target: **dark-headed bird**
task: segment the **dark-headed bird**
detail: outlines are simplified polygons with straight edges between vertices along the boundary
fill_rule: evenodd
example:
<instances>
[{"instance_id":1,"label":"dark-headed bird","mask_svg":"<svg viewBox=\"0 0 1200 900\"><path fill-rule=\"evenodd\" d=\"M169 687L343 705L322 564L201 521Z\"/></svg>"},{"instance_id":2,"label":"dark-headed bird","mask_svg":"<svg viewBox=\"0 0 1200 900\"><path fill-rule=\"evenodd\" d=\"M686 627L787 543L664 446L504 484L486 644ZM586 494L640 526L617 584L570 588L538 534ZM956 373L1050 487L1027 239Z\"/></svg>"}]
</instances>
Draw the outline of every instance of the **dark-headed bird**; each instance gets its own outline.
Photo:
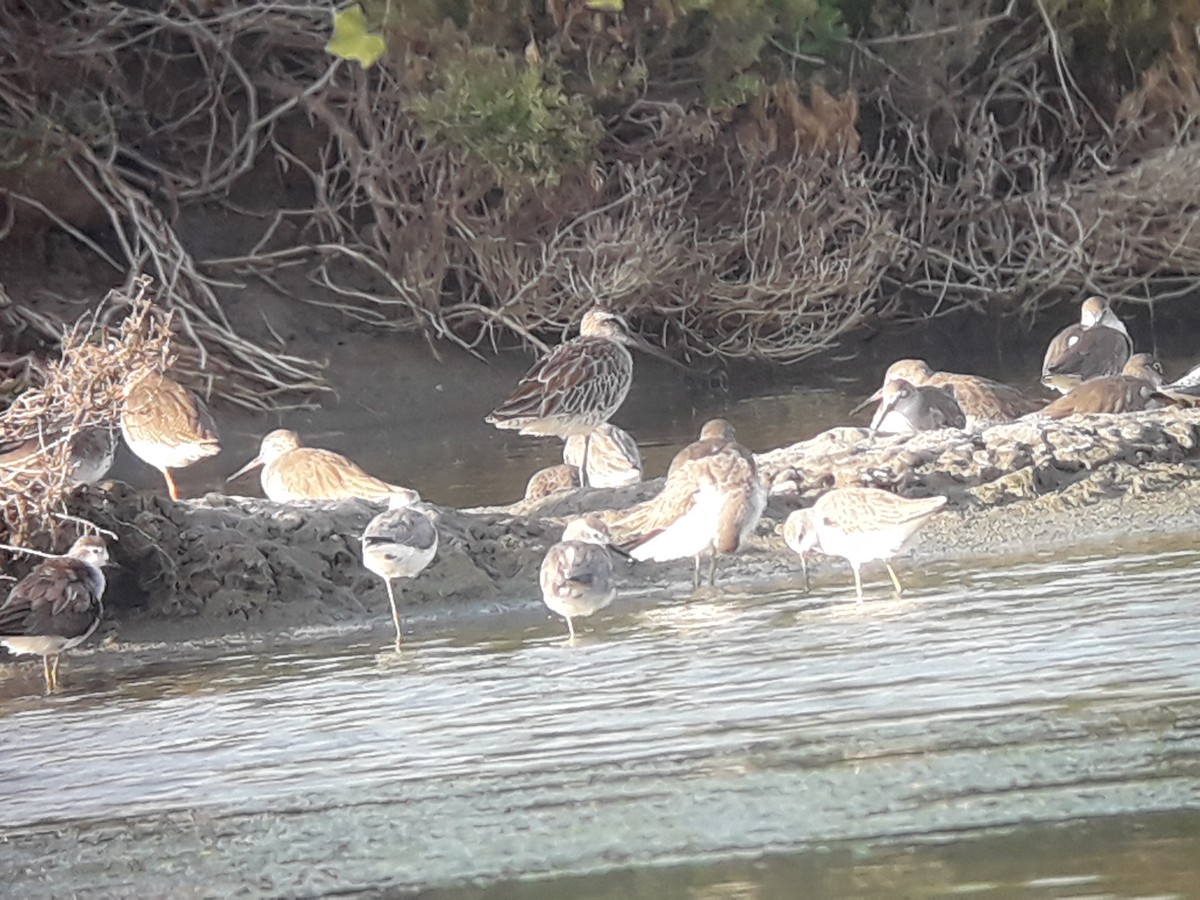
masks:
<instances>
[{"instance_id":1,"label":"dark-headed bird","mask_svg":"<svg viewBox=\"0 0 1200 900\"><path fill-rule=\"evenodd\" d=\"M1124 323L1116 316L1105 299L1093 295L1081 305L1080 322L1067 327L1052 339L1045 354L1042 370L1042 384L1064 393L1086 380L1098 377L1118 375L1132 354L1132 342Z\"/></svg>"},{"instance_id":2,"label":"dark-headed bird","mask_svg":"<svg viewBox=\"0 0 1200 900\"><path fill-rule=\"evenodd\" d=\"M100 536L84 536L76 540L66 555L49 558L39 564L16 584L0 608L0 644L15 654L37 654L42 656L46 689L49 694L57 691L59 655L85 641L98 627L103 611L103 597L106 581L102 568L109 560L106 542Z\"/></svg>"},{"instance_id":3,"label":"dark-headed bird","mask_svg":"<svg viewBox=\"0 0 1200 900\"><path fill-rule=\"evenodd\" d=\"M434 558L438 548L438 533L430 517L416 505L421 501L418 493L412 490L396 489L389 499L388 509L374 517L368 524L362 537L363 566L384 580L395 626L395 649L399 652L402 641L402 627L395 591L395 581L414 578L427 568Z\"/></svg>"},{"instance_id":4,"label":"dark-headed bird","mask_svg":"<svg viewBox=\"0 0 1200 900\"><path fill-rule=\"evenodd\" d=\"M915 386L931 386L951 389L955 399L964 415L967 429L977 430L992 424L1012 421L1043 406L1045 401L1030 397L1015 387L982 376L935 371L922 359L900 359L890 365L884 376L884 382L902 379ZM882 388L867 401L880 400Z\"/></svg>"}]
</instances>

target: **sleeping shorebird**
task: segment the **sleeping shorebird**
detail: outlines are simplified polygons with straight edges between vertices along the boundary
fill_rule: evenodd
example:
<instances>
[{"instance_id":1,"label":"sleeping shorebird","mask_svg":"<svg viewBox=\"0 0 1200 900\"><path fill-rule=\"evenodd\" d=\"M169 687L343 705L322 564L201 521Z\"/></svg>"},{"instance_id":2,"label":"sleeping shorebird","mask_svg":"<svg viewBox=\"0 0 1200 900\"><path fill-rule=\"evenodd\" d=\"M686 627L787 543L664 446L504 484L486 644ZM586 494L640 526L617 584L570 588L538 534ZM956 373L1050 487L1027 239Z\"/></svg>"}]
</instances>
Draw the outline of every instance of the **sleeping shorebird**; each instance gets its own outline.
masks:
<instances>
[{"instance_id":1,"label":"sleeping shorebird","mask_svg":"<svg viewBox=\"0 0 1200 900\"><path fill-rule=\"evenodd\" d=\"M874 396L879 396L879 405L871 421L870 430L872 434L907 434L944 428L964 428L966 423L965 417L951 389L928 385L916 386L903 379L893 379L885 382L884 386ZM852 413L863 407L862 403Z\"/></svg>"},{"instance_id":2,"label":"sleeping shorebird","mask_svg":"<svg viewBox=\"0 0 1200 900\"><path fill-rule=\"evenodd\" d=\"M566 526L560 542L550 547L541 564L539 578L543 601L548 608L566 619L571 641L576 637L573 618L589 616L609 605L617 595L613 577L614 566L610 553L610 534L601 519L595 514L571 520Z\"/></svg>"},{"instance_id":3,"label":"sleeping shorebird","mask_svg":"<svg viewBox=\"0 0 1200 900\"><path fill-rule=\"evenodd\" d=\"M1200 366L1195 366L1184 375L1171 383L1158 386L1156 390L1156 396L1164 398L1182 406L1191 407L1200 405Z\"/></svg>"},{"instance_id":4,"label":"sleeping shorebird","mask_svg":"<svg viewBox=\"0 0 1200 900\"><path fill-rule=\"evenodd\" d=\"M370 475L346 457L328 450L302 446L296 432L278 428L262 438L259 454L226 480L231 482L256 466L262 465L261 484L266 497L279 504L312 500L336 501L355 498L384 499L394 494L407 494L409 489L390 484Z\"/></svg>"},{"instance_id":5,"label":"sleeping shorebird","mask_svg":"<svg viewBox=\"0 0 1200 900\"><path fill-rule=\"evenodd\" d=\"M396 631L395 648L399 652L402 642L402 627L395 595L394 582L398 579L415 577L432 563L438 547L438 533L430 517L414 505L420 502L420 496L414 491L397 488L390 497L388 509L373 518L362 535L363 564L366 568L383 579L386 586Z\"/></svg>"},{"instance_id":6,"label":"sleeping shorebird","mask_svg":"<svg viewBox=\"0 0 1200 900\"><path fill-rule=\"evenodd\" d=\"M69 440L67 464L69 468L69 484L72 488L97 483L108 473L113 463L116 450L116 436L113 427L97 425L85 427L75 432ZM54 441L44 443L38 438L30 438L0 454L0 470L29 475L35 475L46 471L46 455Z\"/></svg>"},{"instance_id":7,"label":"sleeping shorebird","mask_svg":"<svg viewBox=\"0 0 1200 900\"><path fill-rule=\"evenodd\" d=\"M124 386L125 403L121 417L121 431L128 446L134 454L163 473L171 499L178 500L179 494L170 470L189 466L203 459L218 454L221 448L215 424L206 406L200 399L173 380L149 370L132 375Z\"/></svg>"},{"instance_id":8,"label":"sleeping shorebird","mask_svg":"<svg viewBox=\"0 0 1200 900\"><path fill-rule=\"evenodd\" d=\"M693 589L700 589L700 556L710 554L709 584L714 586L718 555L735 553L758 523L766 504L767 494L750 451L736 441L732 426L726 420L713 420L705 424L700 439L676 455L662 491L655 497L630 509L614 518L614 528L636 536L625 547L634 560L664 561L695 557Z\"/></svg>"},{"instance_id":9,"label":"sleeping shorebird","mask_svg":"<svg viewBox=\"0 0 1200 900\"><path fill-rule=\"evenodd\" d=\"M528 501L539 500L554 494L574 489L580 487L579 469L575 466L564 464L546 467L535 472L528 480L524 496L524 500Z\"/></svg>"},{"instance_id":10,"label":"sleeping shorebird","mask_svg":"<svg viewBox=\"0 0 1200 900\"><path fill-rule=\"evenodd\" d=\"M66 555L47 559L38 565L16 584L0 608L0 644L15 654L37 654L42 656L46 689L49 694L57 691L59 654L85 641L97 628L103 612L102 597L107 583L101 568L108 562L108 551L103 537L85 536L76 540Z\"/></svg>"},{"instance_id":11,"label":"sleeping shorebird","mask_svg":"<svg viewBox=\"0 0 1200 900\"><path fill-rule=\"evenodd\" d=\"M845 558L853 569L858 603L863 601L861 568L864 563L876 560L884 561L898 595L903 588L890 563L890 559L898 555L931 515L947 502L943 495L917 499L905 498L879 489L850 487L831 490L819 498L813 507L792 512L784 523L783 536L788 546L801 556L807 584L806 554L813 551Z\"/></svg>"},{"instance_id":12,"label":"sleeping shorebird","mask_svg":"<svg viewBox=\"0 0 1200 900\"><path fill-rule=\"evenodd\" d=\"M1132 353L1132 342L1125 326L1102 297L1092 296L1081 305L1080 322L1067 327L1053 338L1047 348L1042 369L1042 383L1064 394L1080 383L1092 378L1119 374Z\"/></svg>"},{"instance_id":13,"label":"sleeping shorebird","mask_svg":"<svg viewBox=\"0 0 1200 900\"><path fill-rule=\"evenodd\" d=\"M581 471L586 457L587 472L581 480L591 487L602 488L619 487L639 483L642 479L642 462L640 452L632 436L620 428L606 422L598 426L585 436L576 434L568 437L564 446L564 462Z\"/></svg>"},{"instance_id":14,"label":"sleeping shorebird","mask_svg":"<svg viewBox=\"0 0 1200 900\"><path fill-rule=\"evenodd\" d=\"M585 486L590 433L609 419L625 400L632 382L633 361L627 346L634 346L659 357L670 358L633 336L624 320L617 314L601 307L593 307L583 316L578 337L556 347L525 374L510 397L488 415L485 421L501 429L516 429L522 434L557 436L566 439L574 435L583 435L584 445L581 473Z\"/></svg>"},{"instance_id":15,"label":"sleeping shorebird","mask_svg":"<svg viewBox=\"0 0 1200 900\"><path fill-rule=\"evenodd\" d=\"M1161 392L1163 379L1161 366L1151 354L1140 353L1131 356L1119 375L1095 377L1084 381L1044 408L1028 417L1032 419L1061 419L1072 415L1101 413L1112 414L1144 410L1153 396Z\"/></svg>"},{"instance_id":16,"label":"sleeping shorebird","mask_svg":"<svg viewBox=\"0 0 1200 900\"><path fill-rule=\"evenodd\" d=\"M884 382L901 379L917 387L926 386L949 388L965 417L967 429L976 430L991 424L1012 421L1043 406L1045 401L1030 397L1013 386L981 376L935 371L922 359L901 359L891 364L885 372ZM882 387L867 402L879 400L882 395Z\"/></svg>"}]
</instances>

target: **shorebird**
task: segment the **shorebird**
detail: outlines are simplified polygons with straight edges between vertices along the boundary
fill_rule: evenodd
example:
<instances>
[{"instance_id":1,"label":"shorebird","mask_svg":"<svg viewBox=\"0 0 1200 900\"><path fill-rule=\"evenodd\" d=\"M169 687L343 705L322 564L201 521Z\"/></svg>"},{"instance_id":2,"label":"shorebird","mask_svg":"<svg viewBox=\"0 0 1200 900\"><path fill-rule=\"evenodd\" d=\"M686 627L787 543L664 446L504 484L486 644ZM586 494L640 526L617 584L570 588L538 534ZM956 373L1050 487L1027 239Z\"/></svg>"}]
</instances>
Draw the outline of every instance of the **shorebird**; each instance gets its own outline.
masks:
<instances>
[{"instance_id":1,"label":"shorebird","mask_svg":"<svg viewBox=\"0 0 1200 900\"><path fill-rule=\"evenodd\" d=\"M121 430L127 444L135 455L159 470L163 474L171 499L178 500L179 494L170 470L185 467L221 452L219 437L211 415L203 402L176 382L160 374L147 370L130 376L124 386L125 403L121 418Z\"/></svg>"},{"instance_id":2,"label":"shorebird","mask_svg":"<svg viewBox=\"0 0 1200 900\"><path fill-rule=\"evenodd\" d=\"M884 382L902 379L917 387L931 386L951 389L966 420L966 427L974 431L994 423L1012 421L1043 406L1045 401L1030 397L1013 386L981 376L937 371L933 370L926 361L919 359L901 359L891 364L884 374ZM878 400L882 397L882 387L866 403Z\"/></svg>"},{"instance_id":3,"label":"shorebird","mask_svg":"<svg viewBox=\"0 0 1200 900\"><path fill-rule=\"evenodd\" d=\"M659 357L670 358L649 345L634 338L625 321L613 311L597 306L588 310L582 318L579 336L556 347L522 377L512 395L493 410L484 421L502 429L516 429L522 434L559 436L565 440L573 435L583 435L584 447L581 474L585 484L591 432L610 418L625 400L632 382L633 361L627 346L634 346Z\"/></svg>"},{"instance_id":4,"label":"shorebird","mask_svg":"<svg viewBox=\"0 0 1200 900\"><path fill-rule=\"evenodd\" d=\"M42 656L46 691L51 694L57 690L59 654L85 641L97 628L103 612L102 598L106 583L101 567L108 563L108 553L103 537L85 536L76 540L66 555L49 558L38 565L16 584L0 608L0 644L15 654L37 654Z\"/></svg>"},{"instance_id":5,"label":"shorebird","mask_svg":"<svg viewBox=\"0 0 1200 900\"><path fill-rule=\"evenodd\" d=\"M70 437L67 462L69 469L69 485L73 487L94 484L103 478L113 465L116 449L116 436L113 427L96 425L83 428L77 431ZM39 438L30 438L0 454L0 470L34 476L46 470L46 453L55 441L42 442Z\"/></svg>"},{"instance_id":6,"label":"shorebird","mask_svg":"<svg viewBox=\"0 0 1200 900\"><path fill-rule=\"evenodd\" d=\"M614 528L636 536L624 546L634 560L664 561L689 557L695 557L693 589L700 589L700 556L710 554L709 583L714 586L718 555L734 553L754 530L766 504L767 494L750 451L737 442L732 426L725 420L713 420L705 424L700 439L677 454L662 490L657 496L626 511L614 519Z\"/></svg>"},{"instance_id":7,"label":"shorebird","mask_svg":"<svg viewBox=\"0 0 1200 900\"><path fill-rule=\"evenodd\" d=\"M259 454L226 480L232 481L257 466L262 465L261 486L267 498L279 504L312 500L383 499L395 494L408 494L409 489L385 482L368 474L356 464L344 456L329 450L302 446L296 432L278 428L262 438Z\"/></svg>"},{"instance_id":8,"label":"shorebird","mask_svg":"<svg viewBox=\"0 0 1200 900\"><path fill-rule=\"evenodd\" d=\"M1139 353L1130 358L1119 375L1097 377L1086 380L1029 418L1061 419L1076 414L1106 413L1111 414L1144 410L1153 396L1162 391L1162 367L1151 354Z\"/></svg>"},{"instance_id":9,"label":"shorebird","mask_svg":"<svg viewBox=\"0 0 1200 900\"><path fill-rule=\"evenodd\" d=\"M904 498L880 489L851 487L834 489L821 496L811 508L795 511L788 516L783 529L785 543L805 560L806 553L814 551L845 558L853 568L857 600L863 601L861 568L864 563L876 560L884 561L897 594L902 593L902 586L890 564L890 559L898 555L931 515L946 503L946 497L939 496L917 499Z\"/></svg>"},{"instance_id":10,"label":"shorebird","mask_svg":"<svg viewBox=\"0 0 1200 900\"><path fill-rule=\"evenodd\" d=\"M373 518L369 523L362 536L363 561L366 568L383 579L386 586L396 631L395 650L400 651L402 640L402 627L395 595L394 582L399 578L414 578L432 562L438 548L438 533L429 516L414 505L420 502L420 496L414 491L397 488L389 499L388 509Z\"/></svg>"},{"instance_id":11,"label":"shorebird","mask_svg":"<svg viewBox=\"0 0 1200 900\"><path fill-rule=\"evenodd\" d=\"M898 378L887 381L877 393L879 404L870 424L871 434L907 434L944 428L965 428L966 422L963 412L956 400L952 389L928 385L916 386L903 379ZM852 413L863 407L859 405Z\"/></svg>"},{"instance_id":12,"label":"shorebird","mask_svg":"<svg viewBox=\"0 0 1200 900\"><path fill-rule=\"evenodd\" d=\"M548 608L566 619L571 641L576 637L573 618L589 616L609 605L617 595L613 580L613 564L609 549L610 536L606 526L595 514L571 520L566 526L560 542L550 547L541 564L539 578L543 601Z\"/></svg>"},{"instance_id":13,"label":"shorebird","mask_svg":"<svg viewBox=\"0 0 1200 900\"><path fill-rule=\"evenodd\" d=\"M1132 353L1132 342L1124 324L1113 312L1104 298L1093 296L1084 301L1081 307L1080 322L1067 327L1053 338L1047 348L1042 369L1042 384L1064 393L1081 382L1095 377L1119 374Z\"/></svg>"},{"instance_id":14,"label":"shorebird","mask_svg":"<svg viewBox=\"0 0 1200 900\"><path fill-rule=\"evenodd\" d=\"M1193 407L1200 404L1200 366L1195 366L1180 378L1169 384L1163 384L1157 388L1156 395L1163 397L1183 406Z\"/></svg>"},{"instance_id":15,"label":"shorebird","mask_svg":"<svg viewBox=\"0 0 1200 900\"><path fill-rule=\"evenodd\" d=\"M585 436L576 434L567 437L564 447L564 462L582 471L585 458L587 470L582 480L589 486L599 488L610 488L639 483L642 479L642 464L640 452L632 436L620 428L606 422L598 426Z\"/></svg>"},{"instance_id":16,"label":"shorebird","mask_svg":"<svg viewBox=\"0 0 1200 900\"><path fill-rule=\"evenodd\" d=\"M525 501L539 500L557 493L578 488L580 484L579 469L573 465L562 464L544 468L535 472L528 480L524 496Z\"/></svg>"}]
</instances>

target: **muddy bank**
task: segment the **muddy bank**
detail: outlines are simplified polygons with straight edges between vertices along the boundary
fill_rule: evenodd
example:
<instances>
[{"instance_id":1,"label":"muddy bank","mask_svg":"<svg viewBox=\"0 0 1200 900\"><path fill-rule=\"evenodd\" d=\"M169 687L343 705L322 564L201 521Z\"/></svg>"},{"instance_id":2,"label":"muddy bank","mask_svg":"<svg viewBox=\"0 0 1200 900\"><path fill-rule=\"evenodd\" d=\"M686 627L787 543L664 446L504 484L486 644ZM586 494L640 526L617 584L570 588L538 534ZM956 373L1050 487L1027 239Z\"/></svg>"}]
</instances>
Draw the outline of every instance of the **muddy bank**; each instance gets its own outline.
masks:
<instances>
[{"instance_id":1,"label":"muddy bank","mask_svg":"<svg viewBox=\"0 0 1200 900\"><path fill-rule=\"evenodd\" d=\"M1200 531L1200 412L1169 409L1122 416L996 426L977 434L951 431L872 439L863 429L839 428L757 457L773 493L766 515L749 547L721 564L721 585L737 590L765 591L796 583L796 561L773 531L789 510L806 505L834 485L873 484L913 496L943 493L951 499L947 510L928 525L914 551L915 561L1025 555L1033 551L1107 543L1130 535ZM287 631L307 627L384 622L388 610L382 582L362 569L359 537L368 520L383 507L363 501L285 507L260 499L213 494L180 504L112 482L72 500L72 511L119 535L115 555L121 568L109 584L108 607L122 639L178 639ZM537 602L537 570L546 548L560 536L562 517L589 510L622 509L656 494L661 478L618 490L583 489L535 502L468 510L431 506L441 538L437 559L402 595L408 614L420 619L526 608ZM640 564L624 575L624 593L690 593L691 562ZM845 579L844 563L832 560L817 567L817 581Z\"/></svg>"}]
</instances>

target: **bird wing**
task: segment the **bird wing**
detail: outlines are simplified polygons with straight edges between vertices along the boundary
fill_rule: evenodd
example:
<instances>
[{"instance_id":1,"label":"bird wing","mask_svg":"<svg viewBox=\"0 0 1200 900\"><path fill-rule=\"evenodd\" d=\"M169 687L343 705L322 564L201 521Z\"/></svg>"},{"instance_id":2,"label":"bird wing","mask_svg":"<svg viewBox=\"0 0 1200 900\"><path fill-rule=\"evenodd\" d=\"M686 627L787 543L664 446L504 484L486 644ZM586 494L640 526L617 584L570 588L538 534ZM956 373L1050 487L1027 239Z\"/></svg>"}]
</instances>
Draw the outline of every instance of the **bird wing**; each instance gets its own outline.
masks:
<instances>
[{"instance_id":1,"label":"bird wing","mask_svg":"<svg viewBox=\"0 0 1200 900\"><path fill-rule=\"evenodd\" d=\"M1044 374L1065 374L1076 375L1083 380L1098 377L1118 374L1131 354L1132 345L1128 335L1115 329L1101 326L1085 329L1080 326L1076 330L1068 329L1061 334L1068 335L1052 359L1050 350L1055 348L1054 341L1048 350L1043 369Z\"/></svg>"},{"instance_id":2,"label":"bird wing","mask_svg":"<svg viewBox=\"0 0 1200 900\"><path fill-rule=\"evenodd\" d=\"M848 533L864 533L918 521L940 508L948 501L945 496L934 496L926 498L907 498L875 488L842 488L822 496L814 507L814 518L819 522L824 521Z\"/></svg>"},{"instance_id":3,"label":"bird wing","mask_svg":"<svg viewBox=\"0 0 1200 900\"><path fill-rule=\"evenodd\" d=\"M389 496L396 491L397 487L372 476L345 456L322 448L300 447L280 458L270 474L284 490L293 495L315 499L376 498Z\"/></svg>"},{"instance_id":4,"label":"bird wing","mask_svg":"<svg viewBox=\"0 0 1200 900\"><path fill-rule=\"evenodd\" d=\"M371 520L364 532L362 538L364 546L381 545L395 545L407 547L422 551L427 551L437 546L438 534L431 520L424 512L414 509L387 510Z\"/></svg>"},{"instance_id":5,"label":"bird wing","mask_svg":"<svg viewBox=\"0 0 1200 900\"><path fill-rule=\"evenodd\" d=\"M1153 389L1149 382L1127 376L1108 376L1093 378L1083 382L1066 394L1044 408L1040 415L1046 418L1059 419L1076 414L1101 413L1120 413L1144 409Z\"/></svg>"},{"instance_id":6,"label":"bird wing","mask_svg":"<svg viewBox=\"0 0 1200 900\"><path fill-rule=\"evenodd\" d=\"M146 441L177 443L192 443L210 446L213 454L219 451L219 439L213 419L203 401L171 379L156 375L149 375L137 382L128 393L122 417L123 427L138 439Z\"/></svg>"},{"instance_id":7,"label":"bird wing","mask_svg":"<svg viewBox=\"0 0 1200 900\"><path fill-rule=\"evenodd\" d=\"M55 557L47 560L36 567L13 588L0 610L0 635L33 635L56 634L71 638L86 633L99 614L102 588L96 584L96 575L84 562L66 557Z\"/></svg>"},{"instance_id":8,"label":"bird wing","mask_svg":"<svg viewBox=\"0 0 1200 900\"><path fill-rule=\"evenodd\" d=\"M569 414L582 408L615 409L623 400L628 390L632 368L632 358L623 346L604 338L584 337L559 345L536 364L522 377L512 395L497 407L485 420L498 426L510 422L515 425L524 420L544 418L557 414Z\"/></svg>"},{"instance_id":9,"label":"bird wing","mask_svg":"<svg viewBox=\"0 0 1200 900\"><path fill-rule=\"evenodd\" d=\"M567 541L552 546L543 561L540 573L540 581L543 591L557 597L594 593L604 593L608 591L612 582L613 564L607 549L600 545L577 541Z\"/></svg>"}]
</instances>

